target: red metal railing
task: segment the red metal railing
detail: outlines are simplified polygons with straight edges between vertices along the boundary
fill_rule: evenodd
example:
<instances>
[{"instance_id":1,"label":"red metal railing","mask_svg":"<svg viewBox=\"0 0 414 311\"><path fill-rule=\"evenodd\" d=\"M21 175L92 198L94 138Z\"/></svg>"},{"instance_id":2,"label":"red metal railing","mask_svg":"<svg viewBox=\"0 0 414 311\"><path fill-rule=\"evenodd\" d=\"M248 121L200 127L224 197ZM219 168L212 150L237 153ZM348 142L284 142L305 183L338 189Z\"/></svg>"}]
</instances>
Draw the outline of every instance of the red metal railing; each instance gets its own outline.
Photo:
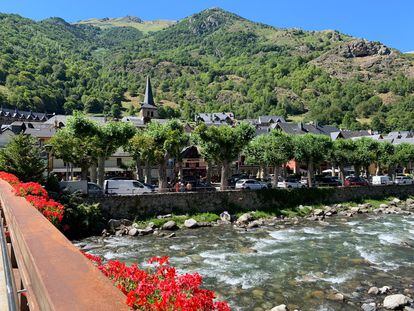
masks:
<instances>
[{"instance_id":1,"label":"red metal railing","mask_svg":"<svg viewBox=\"0 0 414 311\"><path fill-rule=\"evenodd\" d=\"M107 311L120 310L129 310L126 304L126 298L89 260L85 258L75 246L68 240L45 218L23 198L15 196L10 185L4 181L0 181L0 202L7 229L10 235L8 251L19 297L17 303L19 310L39 310L43 311L52 310L64 311L85 310Z\"/></svg>"}]
</instances>

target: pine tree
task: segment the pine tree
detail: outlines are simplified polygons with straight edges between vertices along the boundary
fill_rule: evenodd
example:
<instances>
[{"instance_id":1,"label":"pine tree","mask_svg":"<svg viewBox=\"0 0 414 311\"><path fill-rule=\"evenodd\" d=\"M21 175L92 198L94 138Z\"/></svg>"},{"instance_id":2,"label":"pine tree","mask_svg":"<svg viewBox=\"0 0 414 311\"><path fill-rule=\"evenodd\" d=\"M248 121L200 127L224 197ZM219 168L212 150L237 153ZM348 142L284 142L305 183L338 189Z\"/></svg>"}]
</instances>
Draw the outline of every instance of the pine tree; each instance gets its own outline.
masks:
<instances>
[{"instance_id":1,"label":"pine tree","mask_svg":"<svg viewBox=\"0 0 414 311\"><path fill-rule=\"evenodd\" d=\"M46 162L42 155L43 150L39 145L36 139L26 135L21 134L14 137L13 140L8 143L4 149L0 150L0 170L14 174L22 181L28 182L29 181L35 181L39 182L43 180L43 174L46 168Z\"/></svg>"}]
</instances>

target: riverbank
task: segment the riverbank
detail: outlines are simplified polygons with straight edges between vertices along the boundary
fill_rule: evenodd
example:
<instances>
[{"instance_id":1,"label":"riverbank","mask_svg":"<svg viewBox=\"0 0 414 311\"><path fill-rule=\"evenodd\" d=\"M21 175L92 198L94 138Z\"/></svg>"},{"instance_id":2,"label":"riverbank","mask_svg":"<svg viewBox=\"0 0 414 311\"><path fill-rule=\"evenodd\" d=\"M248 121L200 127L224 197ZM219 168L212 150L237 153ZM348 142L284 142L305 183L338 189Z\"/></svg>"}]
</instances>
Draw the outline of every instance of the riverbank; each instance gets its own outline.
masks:
<instances>
[{"instance_id":1,"label":"riverbank","mask_svg":"<svg viewBox=\"0 0 414 311\"><path fill-rule=\"evenodd\" d=\"M283 209L279 209L274 212L267 212L258 210L246 213L240 213L232 214L226 210L220 214L210 213L203 213L182 215L166 214L144 220L112 219L108 222L108 227L103 231L102 236L108 236L113 235L120 236L124 235L135 236L143 236L151 234L162 237L174 237L174 231L182 229L193 229L203 227L223 226L232 224L235 228L251 229L263 226L273 226L282 224L286 225L297 224L304 220L323 222L330 217L337 216L352 217L358 214L374 213L375 214L399 214L410 215L414 213L414 198L408 198L404 200L396 198L387 198L379 200L372 199L364 200L359 203L351 202L329 205L314 205L308 206L300 205L296 207Z\"/></svg>"},{"instance_id":2,"label":"riverbank","mask_svg":"<svg viewBox=\"0 0 414 311\"><path fill-rule=\"evenodd\" d=\"M414 235L413 229L414 221L412 200L399 201L392 199L387 201L388 208L383 201L366 202L338 208L338 212L331 215L331 207L316 206L304 217L279 219L272 224L272 218L266 218L266 223L255 228L239 227L236 222L204 228L188 229L183 228L175 231L158 230L162 233L176 235L169 238L156 234L139 237L124 236L96 237L86 239L77 245L85 250L100 255L107 259L116 259L129 263L141 263L154 254L171 257L172 262L182 273L198 271L205 279L207 288L216 290L219 298L229 301L233 310L266 311L284 303L290 310L384 310L385 297L392 295L403 295L409 299L413 298L414 253L413 249ZM399 296L386 299L391 300L406 299ZM281 307L274 310L286 310Z\"/></svg>"}]
</instances>

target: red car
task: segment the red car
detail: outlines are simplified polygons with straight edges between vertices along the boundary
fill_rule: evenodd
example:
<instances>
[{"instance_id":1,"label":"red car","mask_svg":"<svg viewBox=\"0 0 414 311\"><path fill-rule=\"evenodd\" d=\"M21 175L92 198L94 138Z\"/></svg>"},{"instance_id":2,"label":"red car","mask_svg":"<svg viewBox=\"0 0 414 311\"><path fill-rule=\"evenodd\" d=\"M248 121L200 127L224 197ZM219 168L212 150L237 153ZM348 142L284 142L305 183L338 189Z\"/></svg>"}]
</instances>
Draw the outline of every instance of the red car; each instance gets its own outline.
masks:
<instances>
[{"instance_id":1,"label":"red car","mask_svg":"<svg viewBox=\"0 0 414 311\"><path fill-rule=\"evenodd\" d=\"M361 177L349 177L345 179L344 187L345 186L367 186L369 185L368 181Z\"/></svg>"}]
</instances>

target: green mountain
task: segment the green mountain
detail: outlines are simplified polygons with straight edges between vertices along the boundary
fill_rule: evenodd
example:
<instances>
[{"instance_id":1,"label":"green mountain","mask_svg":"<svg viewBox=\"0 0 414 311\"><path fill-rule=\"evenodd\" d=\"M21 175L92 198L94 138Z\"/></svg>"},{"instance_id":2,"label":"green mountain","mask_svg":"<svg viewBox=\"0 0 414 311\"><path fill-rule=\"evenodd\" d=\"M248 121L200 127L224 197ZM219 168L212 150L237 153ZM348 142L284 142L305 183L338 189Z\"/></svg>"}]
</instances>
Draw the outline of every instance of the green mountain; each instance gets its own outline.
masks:
<instances>
[{"instance_id":1,"label":"green mountain","mask_svg":"<svg viewBox=\"0 0 414 311\"><path fill-rule=\"evenodd\" d=\"M200 12L160 30L150 31L131 26L146 23L137 18L106 19L98 23L85 21L72 25L57 17L37 22L14 15L0 14L0 104L19 108L70 113L77 108L87 112L118 115L121 108L127 113L133 113L142 96L146 76L151 75L162 116L179 116L190 120L196 112L213 111L232 111L240 118L250 118L266 114L280 114L295 120L315 120L348 128L361 128L370 126L377 130L414 129L414 58L382 44L352 37L333 30L315 31L276 28L251 21L220 9L216 8Z\"/></svg>"}]
</instances>

